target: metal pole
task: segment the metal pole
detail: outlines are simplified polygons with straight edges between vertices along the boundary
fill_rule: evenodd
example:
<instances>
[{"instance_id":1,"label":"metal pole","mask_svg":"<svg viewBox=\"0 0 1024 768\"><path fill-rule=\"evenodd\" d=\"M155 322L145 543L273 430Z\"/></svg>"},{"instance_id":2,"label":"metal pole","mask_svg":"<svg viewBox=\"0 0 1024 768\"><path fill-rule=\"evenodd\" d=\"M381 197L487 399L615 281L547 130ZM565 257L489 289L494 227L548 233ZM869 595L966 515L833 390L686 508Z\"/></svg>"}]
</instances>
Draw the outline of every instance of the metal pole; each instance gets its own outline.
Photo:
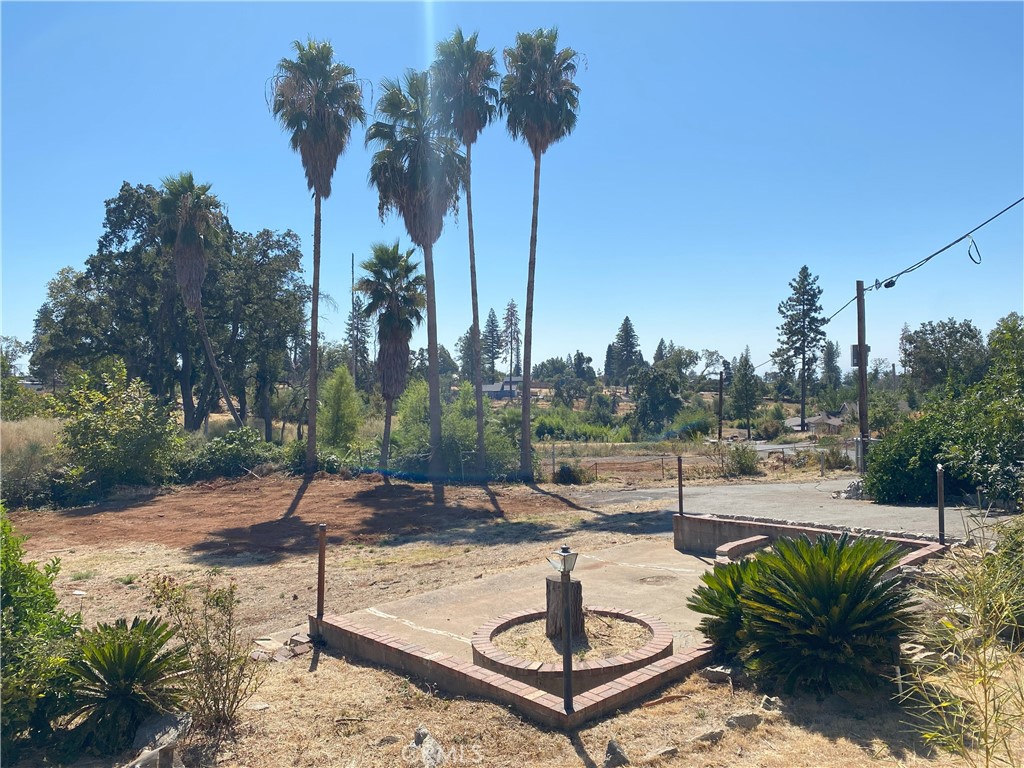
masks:
<instances>
[{"instance_id":1,"label":"metal pole","mask_svg":"<svg viewBox=\"0 0 1024 768\"><path fill-rule=\"evenodd\" d=\"M944 472L942 464L938 464L936 469L937 473L937 491L938 513L939 543L945 545L944 496Z\"/></svg>"},{"instance_id":2,"label":"metal pole","mask_svg":"<svg viewBox=\"0 0 1024 768\"><path fill-rule=\"evenodd\" d=\"M572 671L572 633L570 604L571 572L563 570L561 583L563 608L563 692L564 711L568 714L573 712Z\"/></svg>"},{"instance_id":3,"label":"metal pole","mask_svg":"<svg viewBox=\"0 0 1024 768\"><path fill-rule=\"evenodd\" d=\"M317 612L316 616L318 621L323 619L324 614L325 590L325 566L326 544L326 534L327 526L325 522L318 525L319 543L318 567L317 608Z\"/></svg>"},{"instance_id":4,"label":"metal pole","mask_svg":"<svg viewBox=\"0 0 1024 768\"><path fill-rule=\"evenodd\" d=\"M825 454L822 452L819 453L820 461L820 475L824 478L825 470Z\"/></svg>"},{"instance_id":5,"label":"metal pole","mask_svg":"<svg viewBox=\"0 0 1024 768\"><path fill-rule=\"evenodd\" d=\"M856 286L859 367L858 376L859 389L858 412L861 442L860 463L858 469L862 475L866 470L866 456L869 438L867 380L867 356L865 322L864 295L864 282L858 279Z\"/></svg>"},{"instance_id":6,"label":"metal pole","mask_svg":"<svg viewBox=\"0 0 1024 768\"><path fill-rule=\"evenodd\" d=\"M683 473L682 456L677 456L677 474L678 496L678 510L680 515L684 515L683 496Z\"/></svg>"}]
</instances>

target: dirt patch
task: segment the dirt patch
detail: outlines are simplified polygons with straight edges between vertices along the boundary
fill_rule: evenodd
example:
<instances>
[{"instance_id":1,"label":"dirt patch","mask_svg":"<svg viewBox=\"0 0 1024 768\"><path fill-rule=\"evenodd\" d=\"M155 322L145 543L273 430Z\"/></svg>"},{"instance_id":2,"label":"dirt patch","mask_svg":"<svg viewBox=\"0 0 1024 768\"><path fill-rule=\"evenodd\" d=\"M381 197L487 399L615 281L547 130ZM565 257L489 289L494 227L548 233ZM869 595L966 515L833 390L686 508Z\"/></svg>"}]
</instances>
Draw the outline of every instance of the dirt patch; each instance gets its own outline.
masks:
<instances>
[{"instance_id":1,"label":"dirt patch","mask_svg":"<svg viewBox=\"0 0 1024 768\"><path fill-rule=\"evenodd\" d=\"M635 622L584 612L584 635L572 638L572 654L577 661L583 661L608 658L639 649L650 640L653 635L646 627ZM562 637L548 638L546 634L546 619L539 619L510 627L492 638L493 645L506 653L524 659L556 664L561 663L564 644Z\"/></svg>"}]
</instances>

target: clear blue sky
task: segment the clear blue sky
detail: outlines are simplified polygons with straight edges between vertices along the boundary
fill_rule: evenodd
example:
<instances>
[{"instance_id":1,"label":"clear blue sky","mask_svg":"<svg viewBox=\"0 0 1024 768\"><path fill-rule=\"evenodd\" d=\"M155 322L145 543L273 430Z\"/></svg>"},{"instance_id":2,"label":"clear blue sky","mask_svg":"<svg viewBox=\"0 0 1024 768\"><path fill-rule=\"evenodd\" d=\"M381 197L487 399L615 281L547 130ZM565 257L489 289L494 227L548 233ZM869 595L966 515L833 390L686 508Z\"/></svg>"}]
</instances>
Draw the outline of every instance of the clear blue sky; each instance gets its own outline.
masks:
<instances>
[{"instance_id":1,"label":"clear blue sky","mask_svg":"<svg viewBox=\"0 0 1024 768\"><path fill-rule=\"evenodd\" d=\"M266 106L267 81L295 39L326 38L367 83L367 108L380 93L380 79L430 64L435 43L460 26L500 53L519 32L556 24L560 42L583 53L579 122L575 134L550 149L543 159L533 360L584 350L598 367L624 315L631 316L648 360L660 338L737 357L748 344L758 364L777 346L778 305L803 263L819 276L826 315L853 297L856 280L883 279L953 240L1024 194L1024 3L671 3L73 4L2 3L2 163L3 333L27 340L47 283L63 265L82 267L101 233L104 200L115 195L122 181L159 185L161 178L187 169L214 187L239 230L292 229L302 237L309 277L313 209L300 163ZM972 264L963 243L866 301L871 356L896 360L900 327L954 316L989 331L999 317L1024 306L1024 203L975 235L983 263ZM474 195L481 308L501 312L511 298L524 308L533 167L528 149L497 124L486 130L474 150ZM399 218L379 222L375 192L367 187L368 154L358 128L324 206L323 287L342 307L320 323L329 340L343 337L351 252L363 260L375 241L409 241ZM465 211L448 221L435 251L440 340L450 351L471 322ZM848 307L826 330L846 350L856 339L855 306ZM425 347L425 330L412 343Z\"/></svg>"}]
</instances>

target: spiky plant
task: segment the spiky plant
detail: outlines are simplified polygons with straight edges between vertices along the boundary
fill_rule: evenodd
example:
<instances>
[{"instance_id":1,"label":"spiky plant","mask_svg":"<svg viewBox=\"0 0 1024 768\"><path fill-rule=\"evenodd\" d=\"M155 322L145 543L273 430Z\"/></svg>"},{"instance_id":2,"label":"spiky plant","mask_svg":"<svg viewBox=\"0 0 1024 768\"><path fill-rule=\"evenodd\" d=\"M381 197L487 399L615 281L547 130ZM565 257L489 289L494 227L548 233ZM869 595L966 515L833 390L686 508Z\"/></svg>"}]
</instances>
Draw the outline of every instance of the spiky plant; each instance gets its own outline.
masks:
<instances>
[{"instance_id":1,"label":"spiky plant","mask_svg":"<svg viewBox=\"0 0 1024 768\"><path fill-rule=\"evenodd\" d=\"M697 587L687 601L690 609L704 615L697 627L715 646L720 655L729 659L735 658L743 647L743 614L740 598L744 585L755 579L761 570L760 561L755 558L741 560L717 567L701 576L702 585Z\"/></svg>"},{"instance_id":2,"label":"spiky plant","mask_svg":"<svg viewBox=\"0 0 1024 768\"><path fill-rule=\"evenodd\" d=\"M166 648L176 631L156 617L145 620L136 616L129 627L125 619L119 619L112 625L100 623L95 629L82 631L82 658L72 664L72 671L78 679L76 690L77 707L71 713L73 717L85 715L81 728L85 747L103 754L116 753L130 744L139 725L151 714L172 710L182 696L181 678L186 667L187 655L184 647Z\"/></svg>"},{"instance_id":3,"label":"spiky plant","mask_svg":"<svg viewBox=\"0 0 1024 768\"><path fill-rule=\"evenodd\" d=\"M761 569L756 578L746 585L739 599L743 613L747 664L757 671L782 682L786 692L802 687L822 692L870 686L880 680L883 666L893 663L893 645L906 631L912 601L906 589L888 574L902 556L897 546L878 537L851 538L846 532L839 539L824 534L813 543L807 536L776 541L772 551L760 554Z\"/></svg>"}]
</instances>

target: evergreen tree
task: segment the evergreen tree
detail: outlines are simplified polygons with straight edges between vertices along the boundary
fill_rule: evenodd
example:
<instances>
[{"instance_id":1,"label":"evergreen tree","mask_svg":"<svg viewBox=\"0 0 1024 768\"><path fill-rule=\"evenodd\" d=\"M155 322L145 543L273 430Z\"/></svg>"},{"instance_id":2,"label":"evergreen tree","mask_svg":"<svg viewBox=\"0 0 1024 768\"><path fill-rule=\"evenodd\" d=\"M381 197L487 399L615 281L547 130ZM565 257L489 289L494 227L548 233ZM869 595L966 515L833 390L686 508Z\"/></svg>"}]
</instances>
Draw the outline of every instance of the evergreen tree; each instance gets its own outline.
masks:
<instances>
[{"instance_id":1,"label":"evergreen tree","mask_svg":"<svg viewBox=\"0 0 1024 768\"><path fill-rule=\"evenodd\" d=\"M731 391L733 410L735 414L746 421L747 429L747 439L751 439L751 420L757 405L759 387L754 367L751 362L749 345L739 359L733 371Z\"/></svg>"},{"instance_id":2,"label":"evergreen tree","mask_svg":"<svg viewBox=\"0 0 1024 768\"><path fill-rule=\"evenodd\" d=\"M608 345L606 352L603 376L605 385L608 386L614 383L616 378L616 366L617 352L614 343Z\"/></svg>"},{"instance_id":3,"label":"evergreen tree","mask_svg":"<svg viewBox=\"0 0 1024 768\"><path fill-rule=\"evenodd\" d=\"M653 357L653 363L656 364L662 361L666 358L666 352L667 350L664 338L660 338Z\"/></svg>"},{"instance_id":4,"label":"evergreen tree","mask_svg":"<svg viewBox=\"0 0 1024 768\"><path fill-rule=\"evenodd\" d=\"M510 300L506 308L502 330L503 346L502 360L508 363L508 377L521 375L521 342L520 319L518 308L514 300Z\"/></svg>"},{"instance_id":5,"label":"evergreen tree","mask_svg":"<svg viewBox=\"0 0 1024 768\"><path fill-rule=\"evenodd\" d=\"M839 362L840 354L840 350L838 342L826 340L822 348L822 367L821 384L824 389L829 390L837 390L842 384L842 373Z\"/></svg>"},{"instance_id":6,"label":"evergreen tree","mask_svg":"<svg viewBox=\"0 0 1024 768\"><path fill-rule=\"evenodd\" d=\"M638 338L630 319L627 315L620 326L614 343L615 353L615 379L617 383L626 383L628 393L628 387L635 370L643 366L644 362L639 346Z\"/></svg>"},{"instance_id":7,"label":"evergreen tree","mask_svg":"<svg viewBox=\"0 0 1024 768\"><path fill-rule=\"evenodd\" d=\"M371 329L370 324L370 318L366 314L364 300L357 294L353 299L352 308L346 323L346 337L349 349L349 367L353 380L353 384L357 389L361 387L366 391L372 390L373 379L369 346Z\"/></svg>"},{"instance_id":8,"label":"evergreen tree","mask_svg":"<svg viewBox=\"0 0 1024 768\"><path fill-rule=\"evenodd\" d=\"M812 276L805 264L794 280L788 283L793 293L777 307L783 322L778 328L780 346L773 357L782 365L786 361L790 362L787 371L799 370L801 430L806 430L806 404L808 377L814 373L818 352L825 337L824 329L825 321L819 300L823 290L817 286L817 276Z\"/></svg>"},{"instance_id":9,"label":"evergreen tree","mask_svg":"<svg viewBox=\"0 0 1024 768\"><path fill-rule=\"evenodd\" d=\"M494 381L497 362L501 359L503 346L501 329L495 312L492 307L489 312L486 322L483 335L483 356L485 363L486 372L492 382Z\"/></svg>"}]
</instances>

